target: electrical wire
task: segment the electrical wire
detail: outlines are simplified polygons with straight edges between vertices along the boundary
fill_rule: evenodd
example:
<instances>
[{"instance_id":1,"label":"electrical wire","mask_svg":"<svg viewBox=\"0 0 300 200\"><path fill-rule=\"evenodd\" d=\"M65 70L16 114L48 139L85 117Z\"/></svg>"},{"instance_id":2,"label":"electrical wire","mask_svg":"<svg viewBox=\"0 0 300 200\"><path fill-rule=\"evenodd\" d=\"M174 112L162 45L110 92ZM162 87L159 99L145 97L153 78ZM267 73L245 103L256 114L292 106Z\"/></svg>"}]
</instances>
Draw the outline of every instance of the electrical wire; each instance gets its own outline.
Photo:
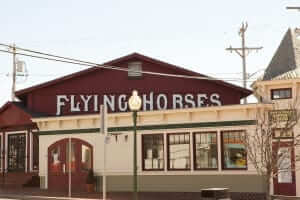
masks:
<instances>
[{"instance_id":1,"label":"electrical wire","mask_svg":"<svg viewBox=\"0 0 300 200\"><path fill-rule=\"evenodd\" d=\"M215 78L204 76L195 76L183 75L173 74L154 72L149 71L145 71L131 70L114 66L107 65L103 65L95 63L67 57L59 56L53 54L45 53L37 51L27 49L13 46L1 43L0 42L0 46L3 46L11 48L15 48L22 51L26 51L31 53L43 55L49 57L44 57L40 56L27 54L23 53L15 52L15 54L25 56L53 61L84 66L93 67L97 67L107 69L122 71L129 72L134 72L153 75L160 76L172 77L176 78L197 79L207 80L224 81L222 80L231 81L243 81L242 79L230 78L226 79L222 78L222 79ZM13 52L6 50L0 50L0 52L8 53L13 54ZM53 58L48 58L50 57L55 57Z\"/></svg>"}]
</instances>

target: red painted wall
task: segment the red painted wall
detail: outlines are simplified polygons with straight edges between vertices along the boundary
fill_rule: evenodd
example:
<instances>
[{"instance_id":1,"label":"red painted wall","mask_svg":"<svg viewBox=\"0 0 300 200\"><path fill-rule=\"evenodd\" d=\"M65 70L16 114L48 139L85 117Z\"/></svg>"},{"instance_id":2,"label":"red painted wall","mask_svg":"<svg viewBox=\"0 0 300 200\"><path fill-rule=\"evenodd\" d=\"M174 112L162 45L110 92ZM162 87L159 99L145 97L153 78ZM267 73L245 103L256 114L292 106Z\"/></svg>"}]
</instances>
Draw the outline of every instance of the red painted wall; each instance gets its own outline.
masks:
<instances>
[{"instance_id":1,"label":"red painted wall","mask_svg":"<svg viewBox=\"0 0 300 200\"><path fill-rule=\"evenodd\" d=\"M31 120L31 116L16 106L12 103L8 103L5 107L0 114L0 128L5 127L13 126L17 127L25 125L33 124L33 122Z\"/></svg>"},{"instance_id":2,"label":"red painted wall","mask_svg":"<svg viewBox=\"0 0 300 200\"><path fill-rule=\"evenodd\" d=\"M56 115L57 108L56 101L56 95L77 95L81 94L86 95L99 95L99 104L102 104L102 95L107 94L117 95L126 93L129 98L133 89L138 90L140 95L154 92L154 101L156 101L155 97L159 94L166 94L168 97L168 109L172 109L172 94L180 94L184 95L189 93L194 95L204 93L209 96L213 93L219 93L222 105L235 104L239 104L241 96L246 94L238 90L226 85L219 84L214 81L208 80L189 79L166 77L142 74L144 76L140 79L132 79L128 78L127 72L104 69L101 69L66 80L57 82L55 85L34 90L25 95L28 108L34 112L44 113L52 115ZM114 66L117 66L127 68L129 62L133 62L138 61L142 62L142 67L143 71L153 71L162 73L179 74L183 74L183 72L174 67L172 68L163 66L156 63L135 58L132 58L128 60L123 60L118 63L114 63ZM69 107L70 106L63 106L62 111L63 115L90 113L94 113L93 103L90 103L89 108L89 112L79 112L71 113ZM81 110L83 110L83 103L81 103ZM207 102L210 106L214 104ZM117 98L115 104L118 105ZM154 103L154 110L156 107Z\"/></svg>"}]
</instances>

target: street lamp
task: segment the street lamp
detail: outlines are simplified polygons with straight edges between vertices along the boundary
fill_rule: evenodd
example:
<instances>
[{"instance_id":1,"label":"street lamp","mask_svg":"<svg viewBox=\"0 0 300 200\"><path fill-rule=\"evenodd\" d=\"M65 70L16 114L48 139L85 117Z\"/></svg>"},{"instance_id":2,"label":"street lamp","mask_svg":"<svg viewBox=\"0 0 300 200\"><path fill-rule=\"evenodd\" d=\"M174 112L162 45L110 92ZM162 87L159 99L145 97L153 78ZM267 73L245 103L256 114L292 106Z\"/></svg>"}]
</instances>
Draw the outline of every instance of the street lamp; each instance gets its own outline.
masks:
<instances>
[{"instance_id":1,"label":"street lamp","mask_svg":"<svg viewBox=\"0 0 300 200\"><path fill-rule=\"evenodd\" d=\"M134 138L133 157L133 192L134 192L133 196L133 200L137 200L138 199L137 190L137 149L136 134L136 129L137 113L138 111L141 107L142 100L141 99L138 95L138 92L135 90L133 90L132 95L129 99L129 102L128 100L130 110L133 111L133 122Z\"/></svg>"}]
</instances>

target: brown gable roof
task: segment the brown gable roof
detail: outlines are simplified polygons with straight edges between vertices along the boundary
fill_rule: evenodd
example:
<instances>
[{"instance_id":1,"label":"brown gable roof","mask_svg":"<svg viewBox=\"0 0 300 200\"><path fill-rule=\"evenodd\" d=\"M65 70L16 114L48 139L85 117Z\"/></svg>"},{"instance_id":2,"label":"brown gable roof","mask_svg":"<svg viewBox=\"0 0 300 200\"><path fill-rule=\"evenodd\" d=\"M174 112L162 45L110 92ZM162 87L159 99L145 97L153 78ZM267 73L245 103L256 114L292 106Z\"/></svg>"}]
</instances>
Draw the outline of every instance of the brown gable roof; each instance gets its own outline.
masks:
<instances>
[{"instance_id":1,"label":"brown gable roof","mask_svg":"<svg viewBox=\"0 0 300 200\"><path fill-rule=\"evenodd\" d=\"M267 68L263 77L263 80L270 80L276 77L296 69L300 67L300 42L297 38L297 34L295 30L288 29L288 30L285 34L280 44Z\"/></svg>"},{"instance_id":2,"label":"brown gable roof","mask_svg":"<svg viewBox=\"0 0 300 200\"><path fill-rule=\"evenodd\" d=\"M120 62L132 59L138 59L146 61L163 66L164 67L174 70L179 72L175 74L180 74L193 76L197 76L208 77L208 76L189 70L185 69L181 67L164 62L153 58L142 55L138 53L134 53L103 63L102 65L112 66ZM101 70L101 68L97 67L91 67L91 68L81 71L56 79L24 89L16 92L16 96L17 96L22 99L22 97L31 92L35 90L51 86L61 82L67 80L93 72L97 70ZM220 80L210 80L217 83L230 88L240 91L242 94L242 98L247 96L251 94L253 92L252 91Z\"/></svg>"}]
</instances>

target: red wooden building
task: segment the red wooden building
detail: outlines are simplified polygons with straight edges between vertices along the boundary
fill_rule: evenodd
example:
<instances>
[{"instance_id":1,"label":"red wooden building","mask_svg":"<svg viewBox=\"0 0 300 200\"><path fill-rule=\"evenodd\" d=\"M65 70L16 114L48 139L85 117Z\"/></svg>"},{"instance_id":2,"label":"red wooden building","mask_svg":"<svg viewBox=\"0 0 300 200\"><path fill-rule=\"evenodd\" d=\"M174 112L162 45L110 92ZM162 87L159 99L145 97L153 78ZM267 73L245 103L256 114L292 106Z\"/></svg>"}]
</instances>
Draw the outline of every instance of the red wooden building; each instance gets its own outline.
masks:
<instances>
[{"instance_id":1,"label":"red wooden building","mask_svg":"<svg viewBox=\"0 0 300 200\"><path fill-rule=\"evenodd\" d=\"M38 160L39 150L38 146L39 140L38 134L40 133L37 124L32 122L32 118L73 116L89 114L95 114L99 112L99 105L103 103L107 105L110 113L127 112L128 108L127 102L129 97L134 89L138 90L143 102L142 110L146 111L155 110L182 109L240 104L241 99L251 94L251 91L180 67L151 58L137 53L135 53L104 63L105 68L95 67L85 70L25 89L15 92L20 102L7 102L0 110L0 127L1 169L8 177L13 174L23 174L23 180L19 179L19 184L23 184L29 181L28 175L31 176L38 174L39 165L43 160ZM78 140L78 144L82 145L87 144ZM174 76L165 76L165 74L171 74ZM40 154L40 159L44 156Z\"/></svg>"}]
</instances>

